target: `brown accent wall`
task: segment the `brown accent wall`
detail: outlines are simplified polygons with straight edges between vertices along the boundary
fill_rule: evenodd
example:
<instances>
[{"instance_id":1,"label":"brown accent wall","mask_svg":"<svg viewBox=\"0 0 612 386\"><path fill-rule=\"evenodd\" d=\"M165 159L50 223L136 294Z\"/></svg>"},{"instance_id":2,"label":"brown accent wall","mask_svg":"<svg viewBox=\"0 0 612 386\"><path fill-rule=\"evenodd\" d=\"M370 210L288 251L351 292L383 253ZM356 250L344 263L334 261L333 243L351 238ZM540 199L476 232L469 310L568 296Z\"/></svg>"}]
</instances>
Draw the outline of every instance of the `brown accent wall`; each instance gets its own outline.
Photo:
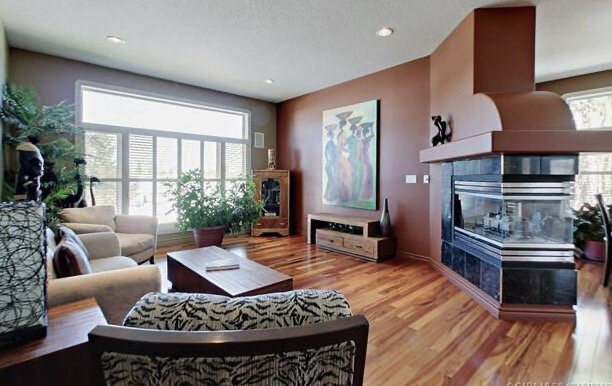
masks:
<instances>
[{"instance_id":1,"label":"brown accent wall","mask_svg":"<svg viewBox=\"0 0 612 386\"><path fill-rule=\"evenodd\" d=\"M118 86L136 90L192 100L198 102L250 110L252 132L264 132L266 148L276 148L276 105L272 103L212 90L123 71L86 63L15 48L11 48L9 60L9 81L18 84L29 84L37 90L43 104L54 104L64 100L70 103L75 103L75 81L80 80L96 82L113 86ZM267 167L267 150L252 148L252 166L255 169Z\"/></svg>"},{"instance_id":2,"label":"brown accent wall","mask_svg":"<svg viewBox=\"0 0 612 386\"><path fill-rule=\"evenodd\" d=\"M428 145L429 138L429 58L423 58L309 94L280 103L277 117L278 159L279 167L291 170L291 181L292 227L294 231L304 234L306 229L307 213L318 212L378 217L381 213L322 205L322 114L323 110L375 99L380 100L379 129L379 204L386 196L389 200L392 221L398 240L398 249L403 252L424 256L429 255L428 199L429 185L422 184L422 175L428 173L428 166L418 162L418 150ZM418 184L405 184L405 174L417 174Z\"/></svg>"},{"instance_id":3,"label":"brown accent wall","mask_svg":"<svg viewBox=\"0 0 612 386\"><path fill-rule=\"evenodd\" d=\"M539 91L549 91L561 95L569 93L608 87L612 87L612 70L607 70L583 75L565 78L536 84L536 89Z\"/></svg>"}]
</instances>

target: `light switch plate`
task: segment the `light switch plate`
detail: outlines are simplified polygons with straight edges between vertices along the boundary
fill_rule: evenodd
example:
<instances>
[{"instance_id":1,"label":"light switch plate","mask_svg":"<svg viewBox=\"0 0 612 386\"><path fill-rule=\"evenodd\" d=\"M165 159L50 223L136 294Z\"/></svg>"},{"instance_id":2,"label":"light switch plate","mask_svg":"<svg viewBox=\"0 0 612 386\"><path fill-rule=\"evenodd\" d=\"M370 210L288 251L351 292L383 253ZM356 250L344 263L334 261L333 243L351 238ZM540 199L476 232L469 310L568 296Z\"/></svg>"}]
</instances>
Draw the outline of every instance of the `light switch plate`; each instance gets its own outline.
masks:
<instances>
[{"instance_id":1,"label":"light switch plate","mask_svg":"<svg viewBox=\"0 0 612 386\"><path fill-rule=\"evenodd\" d=\"M426 175L423 175L423 183L425 184L429 184L430 180L430 176L428 174L424 174Z\"/></svg>"},{"instance_id":2,"label":"light switch plate","mask_svg":"<svg viewBox=\"0 0 612 386\"><path fill-rule=\"evenodd\" d=\"M415 175L406 175L405 178L405 183L408 184L413 184L417 182L417 176Z\"/></svg>"},{"instance_id":3,"label":"light switch plate","mask_svg":"<svg viewBox=\"0 0 612 386\"><path fill-rule=\"evenodd\" d=\"M255 132L254 135L254 147L257 148L264 148L264 142L265 140L264 133L259 132Z\"/></svg>"}]
</instances>

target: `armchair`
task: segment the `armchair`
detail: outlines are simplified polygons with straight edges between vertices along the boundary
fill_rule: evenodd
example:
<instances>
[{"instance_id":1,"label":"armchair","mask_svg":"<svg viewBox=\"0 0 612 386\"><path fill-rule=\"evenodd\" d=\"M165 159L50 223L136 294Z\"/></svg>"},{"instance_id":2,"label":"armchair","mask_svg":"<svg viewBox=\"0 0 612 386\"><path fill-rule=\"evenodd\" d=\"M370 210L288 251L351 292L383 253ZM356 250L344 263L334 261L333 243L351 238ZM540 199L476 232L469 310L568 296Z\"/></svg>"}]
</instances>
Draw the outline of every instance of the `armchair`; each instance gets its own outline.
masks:
<instances>
[{"instance_id":1,"label":"armchair","mask_svg":"<svg viewBox=\"0 0 612 386\"><path fill-rule=\"evenodd\" d=\"M93 360L108 385L148 384L165 385L176 384L189 385L204 384L227 385L304 385L317 384L362 385L368 334L368 322L362 315L353 316L343 295L335 291L319 290L300 290L251 297L233 298L204 294L167 294L153 293L145 295L127 315L123 326L97 326L89 335L94 355Z\"/></svg>"},{"instance_id":2,"label":"armchair","mask_svg":"<svg viewBox=\"0 0 612 386\"><path fill-rule=\"evenodd\" d=\"M157 244L158 223L156 216L116 215L114 206L94 206L82 208L67 208L60 211L59 216L65 223L63 224L78 234L104 232L115 232L119 240L121 248L121 255L129 257L140 264L148 260L152 265L154 261L154 256Z\"/></svg>"},{"instance_id":3,"label":"armchair","mask_svg":"<svg viewBox=\"0 0 612 386\"><path fill-rule=\"evenodd\" d=\"M89 262L93 273L63 278L57 278L54 271L52 259L56 246L53 232L47 228L46 232L47 244L47 269L48 273L47 298L49 307L92 297L96 299L106 318L109 323L120 324L126 315L141 296L152 291L161 291L161 273L158 266L138 266L132 259L120 255L120 246L116 234L109 232L103 232L78 235L89 254Z\"/></svg>"}]
</instances>

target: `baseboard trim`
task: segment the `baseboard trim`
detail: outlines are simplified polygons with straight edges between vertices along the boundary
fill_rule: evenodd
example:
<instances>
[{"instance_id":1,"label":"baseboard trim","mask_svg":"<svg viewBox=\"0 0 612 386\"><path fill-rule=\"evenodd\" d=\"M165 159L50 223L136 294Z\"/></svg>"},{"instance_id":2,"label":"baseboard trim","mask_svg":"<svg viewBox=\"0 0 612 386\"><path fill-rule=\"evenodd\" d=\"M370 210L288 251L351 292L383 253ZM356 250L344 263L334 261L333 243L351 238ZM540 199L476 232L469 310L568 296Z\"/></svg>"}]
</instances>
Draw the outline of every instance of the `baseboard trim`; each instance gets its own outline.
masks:
<instances>
[{"instance_id":1,"label":"baseboard trim","mask_svg":"<svg viewBox=\"0 0 612 386\"><path fill-rule=\"evenodd\" d=\"M484 308L495 317L502 320L511 321L563 322L576 322L576 311L574 306L567 306L528 304L503 304L493 299L479 288L449 268L437 261L427 258L432 267L437 270L451 282L465 292L476 302Z\"/></svg>"},{"instance_id":2,"label":"baseboard trim","mask_svg":"<svg viewBox=\"0 0 612 386\"><path fill-rule=\"evenodd\" d=\"M396 252L396 257L407 260L415 260L428 262L431 259L427 256L421 255L405 251L401 251L399 250L397 251Z\"/></svg>"},{"instance_id":3,"label":"baseboard trim","mask_svg":"<svg viewBox=\"0 0 612 386\"><path fill-rule=\"evenodd\" d=\"M573 306L538 305L511 305L501 304L499 310L499 318L504 320L513 321L528 321L551 322L567 322L576 323L576 312Z\"/></svg>"},{"instance_id":4,"label":"baseboard trim","mask_svg":"<svg viewBox=\"0 0 612 386\"><path fill-rule=\"evenodd\" d=\"M432 266L435 269L448 279L452 283L468 294L471 298L494 316L494 317L499 318L499 311L500 303L492 298L479 288L452 270L441 263L430 258L429 257L429 262Z\"/></svg>"}]
</instances>

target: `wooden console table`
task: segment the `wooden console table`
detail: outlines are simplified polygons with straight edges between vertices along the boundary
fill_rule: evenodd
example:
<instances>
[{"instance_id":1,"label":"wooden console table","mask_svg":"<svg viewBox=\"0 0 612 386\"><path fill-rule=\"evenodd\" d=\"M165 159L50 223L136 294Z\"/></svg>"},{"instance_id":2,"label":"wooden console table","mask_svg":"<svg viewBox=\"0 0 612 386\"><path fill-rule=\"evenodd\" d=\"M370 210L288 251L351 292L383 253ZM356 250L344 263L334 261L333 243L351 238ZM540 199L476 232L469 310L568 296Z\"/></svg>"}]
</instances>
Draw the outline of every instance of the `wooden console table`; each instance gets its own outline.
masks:
<instances>
[{"instance_id":1,"label":"wooden console table","mask_svg":"<svg viewBox=\"0 0 612 386\"><path fill-rule=\"evenodd\" d=\"M88 347L88 334L95 326L107 323L94 297L49 308L48 313L49 324L46 337L10 347L0 353L0 384L13 385L79 385L98 384L94 381L94 377L101 377L101 374L92 374L91 369L99 368L92 365Z\"/></svg>"},{"instance_id":2,"label":"wooden console table","mask_svg":"<svg viewBox=\"0 0 612 386\"><path fill-rule=\"evenodd\" d=\"M308 231L307 238L309 244L317 244L319 247L355 256L364 259L377 262L395 256L396 243L394 237L379 237L379 220L366 218L331 214L327 213L308 214ZM330 224L334 224L335 227L342 228L346 228L351 227L352 232L348 232L331 229Z\"/></svg>"}]
</instances>

